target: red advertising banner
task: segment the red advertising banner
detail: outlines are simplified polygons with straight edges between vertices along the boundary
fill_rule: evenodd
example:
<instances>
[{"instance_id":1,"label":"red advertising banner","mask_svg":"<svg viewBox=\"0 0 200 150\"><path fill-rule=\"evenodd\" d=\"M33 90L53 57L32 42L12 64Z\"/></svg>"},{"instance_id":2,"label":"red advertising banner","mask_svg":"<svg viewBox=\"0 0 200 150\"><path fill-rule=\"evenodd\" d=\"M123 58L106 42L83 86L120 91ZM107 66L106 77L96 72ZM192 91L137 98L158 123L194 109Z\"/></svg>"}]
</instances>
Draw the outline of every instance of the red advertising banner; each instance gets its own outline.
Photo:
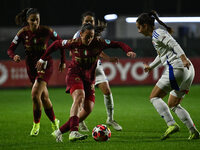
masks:
<instances>
[{"instance_id":1,"label":"red advertising banner","mask_svg":"<svg viewBox=\"0 0 200 150\"><path fill-rule=\"evenodd\" d=\"M145 73L143 69L144 65L142 64L146 63L149 64L155 59L151 58L143 58L139 59L120 59L120 61L118 64L114 64L110 62L104 62L102 63L104 70L111 85L140 85L155 84L161 76L165 68L163 66L159 66L155 68L149 73ZM189 60L191 60L194 66L195 70L195 78L193 83L200 83L200 71L197 70L200 70L200 58L193 58Z\"/></svg>"},{"instance_id":2,"label":"red advertising banner","mask_svg":"<svg viewBox=\"0 0 200 150\"><path fill-rule=\"evenodd\" d=\"M143 63L149 63L153 61L153 58L143 58L139 59L120 59L119 63L118 64L114 64L110 62L102 62L102 65L109 81L110 85L140 85L155 84L162 74L165 68L163 66L159 66L152 70L149 74L144 72L143 67ZM19 62L21 63L16 63L12 61L0 61L0 87L2 88L13 87L27 87L31 86L26 70L25 63L24 61ZM66 71L65 71L61 73L58 71L58 67L60 62L60 60L54 60L54 67L53 65L54 70L49 82L49 86L65 86L65 79ZM193 58L189 60L191 60L194 66L196 72L195 73L195 78L193 83L200 83L200 58Z\"/></svg>"},{"instance_id":3,"label":"red advertising banner","mask_svg":"<svg viewBox=\"0 0 200 150\"><path fill-rule=\"evenodd\" d=\"M27 74L25 63L25 61L21 61L20 63L16 63L12 61L0 61L0 86L1 88L6 87L26 87L31 86L31 83ZM53 73L51 77L49 82L49 86L64 86L65 84L65 78L66 70L63 72L62 73L58 71L60 60L54 60L53 67Z\"/></svg>"}]
</instances>

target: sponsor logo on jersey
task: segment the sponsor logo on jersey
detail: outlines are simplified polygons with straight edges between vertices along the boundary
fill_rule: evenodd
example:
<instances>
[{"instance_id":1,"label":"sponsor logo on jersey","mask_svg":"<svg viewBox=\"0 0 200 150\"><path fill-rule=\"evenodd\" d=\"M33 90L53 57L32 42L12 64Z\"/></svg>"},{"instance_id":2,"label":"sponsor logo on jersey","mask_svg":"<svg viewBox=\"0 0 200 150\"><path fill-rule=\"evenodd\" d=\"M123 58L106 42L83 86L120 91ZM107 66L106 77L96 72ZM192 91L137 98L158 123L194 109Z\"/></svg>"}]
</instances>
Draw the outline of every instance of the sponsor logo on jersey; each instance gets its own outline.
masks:
<instances>
[{"instance_id":1,"label":"sponsor logo on jersey","mask_svg":"<svg viewBox=\"0 0 200 150\"><path fill-rule=\"evenodd\" d=\"M76 76L75 81L80 81L80 79L81 78L77 77Z\"/></svg>"},{"instance_id":2,"label":"sponsor logo on jersey","mask_svg":"<svg viewBox=\"0 0 200 150\"><path fill-rule=\"evenodd\" d=\"M111 42L110 40L106 39L105 38L105 42L108 44L112 43Z\"/></svg>"},{"instance_id":3,"label":"sponsor logo on jersey","mask_svg":"<svg viewBox=\"0 0 200 150\"><path fill-rule=\"evenodd\" d=\"M74 53L78 53L78 49L76 48L75 47Z\"/></svg>"},{"instance_id":4,"label":"sponsor logo on jersey","mask_svg":"<svg viewBox=\"0 0 200 150\"><path fill-rule=\"evenodd\" d=\"M54 37L57 37L57 33L54 31L53 33Z\"/></svg>"}]
</instances>

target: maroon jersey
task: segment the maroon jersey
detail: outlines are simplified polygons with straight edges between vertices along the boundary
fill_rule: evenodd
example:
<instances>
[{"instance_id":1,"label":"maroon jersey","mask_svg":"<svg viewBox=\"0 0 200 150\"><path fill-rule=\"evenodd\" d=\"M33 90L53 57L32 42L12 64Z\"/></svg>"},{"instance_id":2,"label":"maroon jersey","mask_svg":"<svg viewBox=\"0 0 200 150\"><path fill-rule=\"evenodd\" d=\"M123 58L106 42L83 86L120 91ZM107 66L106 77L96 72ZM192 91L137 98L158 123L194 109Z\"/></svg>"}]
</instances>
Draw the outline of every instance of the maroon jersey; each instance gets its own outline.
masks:
<instances>
[{"instance_id":1,"label":"maroon jersey","mask_svg":"<svg viewBox=\"0 0 200 150\"><path fill-rule=\"evenodd\" d=\"M29 27L30 26L25 26L19 31L13 40L7 52L10 58L14 59L12 58L16 55L15 54L14 52L20 42L22 42L24 46L25 50L27 71L30 79L33 83L37 75L37 71L35 67L37 62L44 53L49 44L50 39L55 41L56 40L61 40L61 39L57 34L57 33L50 28L46 26L39 26L39 27L36 31L32 32ZM47 58L48 62L48 65L52 65L51 55ZM62 62L66 61L65 60L65 56L63 48L62 51ZM50 71L46 71L49 72L50 74Z\"/></svg>"},{"instance_id":2,"label":"maroon jersey","mask_svg":"<svg viewBox=\"0 0 200 150\"><path fill-rule=\"evenodd\" d=\"M120 48L126 52L126 53L133 50L126 44L122 42L99 39L96 38L87 46L83 44L82 43L80 38L75 41L71 40L58 40L51 44L47 49L45 53L41 58L41 59L46 60L48 59L50 53L51 53L57 49L63 49L61 48L69 49L72 55L72 59L68 68L68 74L72 73L75 74L79 74L80 77L86 81L90 81L88 82L94 81L95 77L95 71L97 63L98 58L102 50L110 48Z\"/></svg>"}]
</instances>

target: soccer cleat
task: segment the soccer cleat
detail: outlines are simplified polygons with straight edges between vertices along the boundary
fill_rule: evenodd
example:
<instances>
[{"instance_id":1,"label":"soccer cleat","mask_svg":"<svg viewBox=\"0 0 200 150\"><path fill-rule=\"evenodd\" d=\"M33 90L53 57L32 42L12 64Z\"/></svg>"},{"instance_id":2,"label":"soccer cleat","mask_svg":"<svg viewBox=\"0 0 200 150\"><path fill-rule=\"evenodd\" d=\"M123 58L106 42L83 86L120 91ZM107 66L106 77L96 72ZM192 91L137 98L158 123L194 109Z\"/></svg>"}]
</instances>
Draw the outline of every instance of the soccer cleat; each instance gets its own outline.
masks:
<instances>
[{"instance_id":1,"label":"soccer cleat","mask_svg":"<svg viewBox=\"0 0 200 150\"><path fill-rule=\"evenodd\" d=\"M33 123L33 127L30 133L30 136L37 136L39 134L40 124L41 123Z\"/></svg>"},{"instance_id":2,"label":"soccer cleat","mask_svg":"<svg viewBox=\"0 0 200 150\"><path fill-rule=\"evenodd\" d=\"M56 140L56 142L63 142L62 138L62 134L59 129L57 130L56 130L51 134Z\"/></svg>"},{"instance_id":3,"label":"soccer cleat","mask_svg":"<svg viewBox=\"0 0 200 150\"><path fill-rule=\"evenodd\" d=\"M121 131L122 129L122 127L114 120L108 120L107 119L106 124L111 126L117 131Z\"/></svg>"},{"instance_id":4,"label":"soccer cleat","mask_svg":"<svg viewBox=\"0 0 200 150\"><path fill-rule=\"evenodd\" d=\"M54 131L59 129L59 127L60 121L57 119L56 118L54 122L51 122L52 126L52 130Z\"/></svg>"},{"instance_id":5,"label":"soccer cleat","mask_svg":"<svg viewBox=\"0 0 200 150\"><path fill-rule=\"evenodd\" d=\"M89 130L84 121L80 122L79 123L79 130L83 132L89 132Z\"/></svg>"},{"instance_id":6,"label":"soccer cleat","mask_svg":"<svg viewBox=\"0 0 200 150\"><path fill-rule=\"evenodd\" d=\"M190 133L190 137L189 135L188 140L199 139L200 137L199 133L196 129L193 133L191 131Z\"/></svg>"},{"instance_id":7,"label":"soccer cleat","mask_svg":"<svg viewBox=\"0 0 200 150\"><path fill-rule=\"evenodd\" d=\"M78 131L71 131L69 135L69 140L71 141L84 140L89 136L87 135L80 134Z\"/></svg>"},{"instance_id":8,"label":"soccer cleat","mask_svg":"<svg viewBox=\"0 0 200 150\"><path fill-rule=\"evenodd\" d=\"M168 136L179 131L180 129L179 125L176 123L170 126L167 127L169 128L165 131L164 135L161 136L161 140L164 140L170 137Z\"/></svg>"}]
</instances>

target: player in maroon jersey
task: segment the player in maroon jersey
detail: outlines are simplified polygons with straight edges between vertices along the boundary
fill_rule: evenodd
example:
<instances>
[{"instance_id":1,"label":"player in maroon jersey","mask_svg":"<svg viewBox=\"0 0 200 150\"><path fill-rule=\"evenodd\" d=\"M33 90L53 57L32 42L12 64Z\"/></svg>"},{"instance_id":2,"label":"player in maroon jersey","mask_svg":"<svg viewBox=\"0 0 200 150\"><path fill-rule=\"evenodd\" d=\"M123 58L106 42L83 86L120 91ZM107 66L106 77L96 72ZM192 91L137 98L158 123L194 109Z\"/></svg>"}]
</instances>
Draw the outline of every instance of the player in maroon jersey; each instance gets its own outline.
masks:
<instances>
[{"instance_id":1,"label":"player in maroon jersey","mask_svg":"<svg viewBox=\"0 0 200 150\"><path fill-rule=\"evenodd\" d=\"M87 135L83 135L78 132L79 122L83 121L92 111L94 106L95 98L95 90L94 86L95 82L95 72L98 58L102 51L102 50L110 48L120 48L124 50L128 55L126 56L135 57L136 55L129 46L122 42L106 40L94 37L95 31L93 25L89 24L84 24L81 29L80 38L72 40L58 40L51 44L47 49L45 53L38 62L37 65L38 70L42 69L45 62L48 58L51 53L58 49L69 49L72 55L72 59L70 63L67 71L66 80L66 92L70 92L71 96L72 96L73 102L70 112L70 117L68 121L62 126L51 134L56 138L57 143L58 142L62 141L62 134L70 130L69 139L70 141L83 140L87 138ZM83 104L83 110L79 111Z\"/></svg>"},{"instance_id":2,"label":"player in maroon jersey","mask_svg":"<svg viewBox=\"0 0 200 150\"><path fill-rule=\"evenodd\" d=\"M53 67L53 62L51 57L47 57L45 64L45 68L38 73L35 67L37 62L44 53L47 47L50 40L61 40L57 33L49 27L40 25L40 15L37 9L33 8L26 8L17 15L15 19L17 25L24 26L17 34L13 40L7 52L10 58L11 58L17 63L21 61L20 55L15 54L15 50L20 42L22 42L24 46L26 58L25 59L27 71L29 78L33 85L31 90L33 105L33 116L34 118L33 127L30 133L31 136L37 136L39 132L40 126L41 110L43 105L46 114L52 123L52 127L53 131L59 128L59 120L55 116L48 92L47 85L48 82L52 73ZM61 59L61 63L59 68L61 72L65 67L65 58L64 51L62 48L61 52L62 56Z\"/></svg>"},{"instance_id":3,"label":"player in maroon jersey","mask_svg":"<svg viewBox=\"0 0 200 150\"><path fill-rule=\"evenodd\" d=\"M99 59L97 63L95 79L95 86L99 86L98 87L103 94L104 99L104 103L106 107L107 117L106 124L112 126L115 130L120 131L122 130L122 126L119 125L114 119L114 101L111 89L107 78L104 72L103 68L101 64L101 60ZM105 22L98 20L97 26L96 27L95 24L96 18L94 13L90 11L88 11L84 13L83 12L81 22L82 20L82 25L88 23L89 23L95 26L95 37L96 36L100 38L101 36L101 32L104 31L107 25ZM107 61L113 62L116 63L118 62L118 58L116 57L110 57L107 55L102 51L100 55L100 57ZM84 121L80 122L79 123L79 130L84 132L88 132L89 130L87 127L87 126ZM73 38L76 38L80 36L80 31L81 30L77 31Z\"/></svg>"}]
</instances>

